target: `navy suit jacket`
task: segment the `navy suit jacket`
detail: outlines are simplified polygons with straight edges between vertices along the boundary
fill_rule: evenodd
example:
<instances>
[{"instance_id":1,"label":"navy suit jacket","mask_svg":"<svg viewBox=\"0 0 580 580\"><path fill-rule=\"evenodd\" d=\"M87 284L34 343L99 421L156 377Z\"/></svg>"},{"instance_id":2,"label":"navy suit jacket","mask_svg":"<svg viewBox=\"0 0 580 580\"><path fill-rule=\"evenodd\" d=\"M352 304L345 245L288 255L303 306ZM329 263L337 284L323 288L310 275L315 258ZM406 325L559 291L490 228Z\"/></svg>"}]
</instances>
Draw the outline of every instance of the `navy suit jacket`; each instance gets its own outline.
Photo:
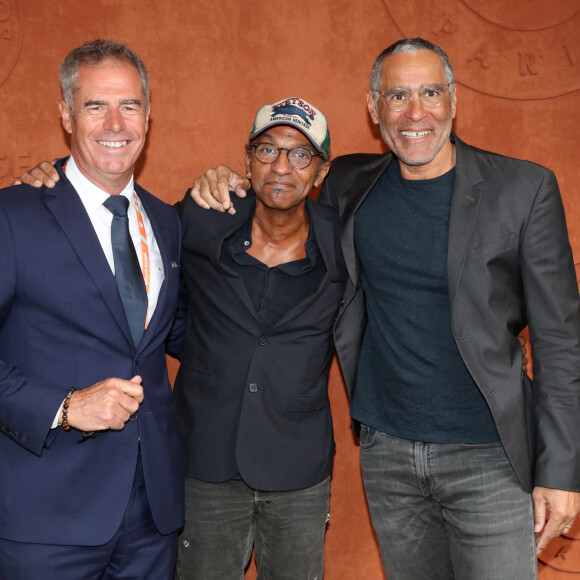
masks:
<instances>
[{"instance_id":1,"label":"navy suit jacket","mask_svg":"<svg viewBox=\"0 0 580 580\"><path fill-rule=\"evenodd\" d=\"M163 258L165 276L157 307L138 348L133 343L116 282L80 198L58 165L60 180L54 189L17 186L0 191L0 510L0 537L21 542L85 545L99 545L111 539L121 523L132 485L140 445L148 497L158 531L169 534L183 523L183 483L177 430L174 424L174 404L165 361L166 344L174 326L179 291L180 221L177 212L136 185L136 190L149 217ZM79 431L50 427L69 387L81 389L110 377L129 379L138 373L143 379L144 397L135 420L128 421L123 430L102 432L95 438L78 445ZM178 344L177 330L170 350Z\"/></svg>"},{"instance_id":2,"label":"navy suit jacket","mask_svg":"<svg viewBox=\"0 0 580 580\"><path fill-rule=\"evenodd\" d=\"M562 202L554 173L538 165L473 148L452 134L456 149L456 173L450 218L448 250L448 281L452 315L452 330L460 355L490 408L506 453L520 482L529 491L534 485L580 492L580 323L578 290ZM354 218L356 211L393 158L392 154L350 154L334 160L319 199L338 208L343 224L341 243L349 274L343 308L335 326L335 343L350 397L355 391L358 359L366 325L366 316L359 261L354 244ZM522 372L522 355L517 336L529 324L534 364L534 387Z\"/></svg>"},{"instance_id":3,"label":"navy suit jacket","mask_svg":"<svg viewBox=\"0 0 580 580\"><path fill-rule=\"evenodd\" d=\"M310 219L327 272L318 290L289 311L271 328L263 329L242 279L219 262L223 241L250 219L255 203L251 192L248 198L236 201L236 215L205 210L195 205L187 193L182 205L184 229L183 250L183 272L189 298L189 323L182 353L182 362L175 385L176 408L183 449L186 476L209 482L223 482L235 477L238 471L249 486L259 490L280 491L305 488L319 483L331 473L334 448L332 424L327 387L328 374L333 352L332 327L343 294L346 272L339 246L339 226L336 210L307 200Z\"/></svg>"}]
</instances>

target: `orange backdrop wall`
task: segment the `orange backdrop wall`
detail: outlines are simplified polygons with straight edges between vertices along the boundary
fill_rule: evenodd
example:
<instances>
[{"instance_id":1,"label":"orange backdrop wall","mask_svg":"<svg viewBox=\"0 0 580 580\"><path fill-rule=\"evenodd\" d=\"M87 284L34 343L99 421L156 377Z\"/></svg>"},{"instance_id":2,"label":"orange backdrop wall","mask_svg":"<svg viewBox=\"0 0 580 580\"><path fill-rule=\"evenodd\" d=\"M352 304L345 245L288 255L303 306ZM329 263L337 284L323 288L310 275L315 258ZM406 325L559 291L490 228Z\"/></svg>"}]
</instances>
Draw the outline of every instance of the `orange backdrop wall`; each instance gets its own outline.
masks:
<instances>
[{"instance_id":1,"label":"orange backdrop wall","mask_svg":"<svg viewBox=\"0 0 580 580\"><path fill-rule=\"evenodd\" d=\"M0 187L8 186L14 177L40 160L67 154L67 139L60 126L57 103L60 93L57 68L68 50L90 39L102 37L128 42L144 59L152 76L152 112L148 145L138 169L139 183L168 202L179 200L196 175L222 161L243 170L243 147L258 106L295 95L314 103L327 115L332 135L332 156L355 151L377 152L385 149L366 115L365 96L370 68L379 51L403 36L422 36L441 45L449 53L457 74L458 113L454 129L468 143L509 155L536 161L555 170L562 190L576 262L580 260L579 144L580 108L580 0L437 0L296 0L289 2L270 0L90 0L0 0ZM333 364L330 385L337 443L326 551L326 579L384 579L363 493L357 449L351 434L346 396L337 363ZM246 578L256 578L252 568Z\"/></svg>"}]
</instances>

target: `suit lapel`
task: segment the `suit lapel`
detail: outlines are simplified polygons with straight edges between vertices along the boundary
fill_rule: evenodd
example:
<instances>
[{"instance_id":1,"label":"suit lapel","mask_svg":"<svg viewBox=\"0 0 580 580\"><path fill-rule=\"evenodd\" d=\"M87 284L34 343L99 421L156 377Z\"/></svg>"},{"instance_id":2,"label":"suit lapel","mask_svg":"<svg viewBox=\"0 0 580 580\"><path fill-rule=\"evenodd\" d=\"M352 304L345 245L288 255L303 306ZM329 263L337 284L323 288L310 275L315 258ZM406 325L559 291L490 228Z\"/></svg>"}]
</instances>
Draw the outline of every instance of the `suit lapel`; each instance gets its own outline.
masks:
<instances>
[{"instance_id":1,"label":"suit lapel","mask_svg":"<svg viewBox=\"0 0 580 580\"><path fill-rule=\"evenodd\" d=\"M454 135L451 136L456 146L456 174L450 214L448 249L448 281L450 304L453 311L457 290L470 245L477 217L482 190L483 179L473 153L469 147Z\"/></svg>"},{"instance_id":2,"label":"suit lapel","mask_svg":"<svg viewBox=\"0 0 580 580\"><path fill-rule=\"evenodd\" d=\"M111 312L113 318L130 343L133 344L128 324L115 279L87 213L76 191L72 186L58 164L57 169L60 175L60 180L54 189L45 189L45 203L66 236L82 264L100 293Z\"/></svg>"},{"instance_id":3,"label":"suit lapel","mask_svg":"<svg viewBox=\"0 0 580 580\"><path fill-rule=\"evenodd\" d=\"M360 274L360 262L355 250L354 235L354 230L355 214L358 209L389 164L394 157L389 153L370 164L359 172L354 182L345 207L343 219L343 226L341 240L343 252L349 275L355 286L357 285Z\"/></svg>"}]
</instances>

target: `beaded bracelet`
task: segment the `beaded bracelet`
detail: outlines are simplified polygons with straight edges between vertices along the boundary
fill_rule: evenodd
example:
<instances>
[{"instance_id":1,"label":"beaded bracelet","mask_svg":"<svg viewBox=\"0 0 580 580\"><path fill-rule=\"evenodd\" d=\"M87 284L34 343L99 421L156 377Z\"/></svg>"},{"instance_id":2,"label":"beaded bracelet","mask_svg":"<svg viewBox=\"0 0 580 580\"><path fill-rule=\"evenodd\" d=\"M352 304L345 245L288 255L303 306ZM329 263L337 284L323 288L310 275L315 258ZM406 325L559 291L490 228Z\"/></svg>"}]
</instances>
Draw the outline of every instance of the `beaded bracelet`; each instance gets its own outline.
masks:
<instances>
[{"instance_id":1,"label":"beaded bracelet","mask_svg":"<svg viewBox=\"0 0 580 580\"><path fill-rule=\"evenodd\" d=\"M70 401L73 394L76 388L70 388L67 393L63 404L62 419L61 423L62 427L65 431L70 431L71 427L68 423L68 410Z\"/></svg>"}]
</instances>

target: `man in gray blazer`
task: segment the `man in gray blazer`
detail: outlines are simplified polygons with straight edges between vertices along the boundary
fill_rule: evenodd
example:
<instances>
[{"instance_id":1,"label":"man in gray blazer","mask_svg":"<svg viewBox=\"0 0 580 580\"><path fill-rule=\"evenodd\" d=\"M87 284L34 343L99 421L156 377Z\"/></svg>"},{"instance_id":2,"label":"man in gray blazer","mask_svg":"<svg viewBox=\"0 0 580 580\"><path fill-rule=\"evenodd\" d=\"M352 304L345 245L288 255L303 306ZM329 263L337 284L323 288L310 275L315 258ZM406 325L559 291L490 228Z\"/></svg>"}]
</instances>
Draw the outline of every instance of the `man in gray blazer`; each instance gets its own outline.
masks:
<instances>
[{"instance_id":1,"label":"man in gray blazer","mask_svg":"<svg viewBox=\"0 0 580 580\"><path fill-rule=\"evenodd\" d=\"M351 415L361 434L361 461L368 503L389 580L441 579L524 579L537 578L536 553L572 524L580 508L580 328L578 292L562 203L554 174L543 167L472 148L451 133L456 104L454 72L444 51L424 39L405 39L384 50L374 65L367 100L369 112L392 153L381 155L352 154L334 160L319 200L339 208L343 223L342 248L349 273L344 303L335 325L335 341L351 402ZM226 169L211 170L193 190L200 204L233 211L227 190L248 186ZM533 386L523 373L518 335L528 324L530 330L535 378Z\"/></svg>"},{"instance_id":2,"label":"man in gray blazer","mask_svg":"<svg viewBox=\"0 0 580 580\"><path fill-rule=\"evenodd\" d=\"M351 415L361 426L361 460L367 498L389 580L423 578L535 578L534 518L540 552L551 539L570 527L580 507L580 329L578 291L561 199L554 173L542 167L469 147L450 132L456 108L453 70L443 50L421 39L407 39L388 47L376 61L367 98L369 112L392 152L386 155L350 155L335 160L319 200L339 207L343 222L342 247L350 276L343 309L335 327L336 346L351 399ZM530 330L535 379L532 387L522 372L518 335L527 324ZM552 512L546 524L546 507Z\"/></svg>"}]
</instances>

